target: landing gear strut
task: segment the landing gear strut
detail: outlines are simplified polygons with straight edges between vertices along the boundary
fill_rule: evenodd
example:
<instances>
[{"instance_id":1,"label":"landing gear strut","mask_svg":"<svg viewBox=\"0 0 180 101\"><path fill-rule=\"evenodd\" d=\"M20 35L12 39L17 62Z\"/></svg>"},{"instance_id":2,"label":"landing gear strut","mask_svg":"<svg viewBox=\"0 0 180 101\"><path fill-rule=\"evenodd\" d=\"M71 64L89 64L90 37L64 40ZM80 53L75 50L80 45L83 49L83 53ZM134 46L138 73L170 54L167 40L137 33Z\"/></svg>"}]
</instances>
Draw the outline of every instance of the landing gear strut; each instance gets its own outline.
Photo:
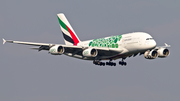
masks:
<instances>
[{"instance_id":1,"label":"landing gear strut","mask_svg":"<svg viewBox=\"0 0 180 101\"><path fill-rule=\"evenodd\" d=\"M119 65L121 65L124 66L122 65L126 66L127 65L126 61L125 63L123 58L122 61L119 61Z\"/></svg>"}]
</instances>

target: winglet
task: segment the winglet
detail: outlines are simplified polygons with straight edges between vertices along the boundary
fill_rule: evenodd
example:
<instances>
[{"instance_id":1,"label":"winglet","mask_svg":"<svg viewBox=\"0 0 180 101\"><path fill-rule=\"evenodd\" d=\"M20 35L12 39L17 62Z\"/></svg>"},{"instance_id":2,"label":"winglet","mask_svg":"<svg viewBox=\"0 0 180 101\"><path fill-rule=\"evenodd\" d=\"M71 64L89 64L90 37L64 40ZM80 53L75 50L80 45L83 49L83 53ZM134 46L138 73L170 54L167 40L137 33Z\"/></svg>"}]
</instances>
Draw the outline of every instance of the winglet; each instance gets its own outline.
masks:
<instances>
[{"instance_id":1,"label":"winglet","mask_svg":"<svg viewBox=\"0 0 180 101\"><path fill-rule=\"evenodd\" d=\"M166 47L170 47L171 46L166 43L164 43Z\"/></svg>"},{"instance_id":2,"label":"winglet","mask_svg":"<svg viewBox=\"0 0 180 101\"><path fill-rule=\"evenodd\" d=\"M5 45L6 41L3 37L3 45L4 43Z\"/></svg>"}]
</instances>

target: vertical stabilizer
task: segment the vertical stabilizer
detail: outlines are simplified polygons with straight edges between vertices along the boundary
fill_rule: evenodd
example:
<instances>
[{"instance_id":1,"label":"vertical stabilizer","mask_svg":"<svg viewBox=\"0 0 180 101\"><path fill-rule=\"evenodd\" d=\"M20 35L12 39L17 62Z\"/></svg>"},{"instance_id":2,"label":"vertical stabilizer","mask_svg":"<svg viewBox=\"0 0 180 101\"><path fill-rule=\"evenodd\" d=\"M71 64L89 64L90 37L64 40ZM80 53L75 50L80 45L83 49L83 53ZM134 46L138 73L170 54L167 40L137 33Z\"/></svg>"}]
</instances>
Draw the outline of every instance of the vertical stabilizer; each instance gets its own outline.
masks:
<instances>
[{"instance_id":1,"label":"vertical stabilizer","mask_svg":"<svg viewBox=\"0 0 180 101\"><path fill-rule=\"evenodd\" d=\"M63 13L59 13L61 14L57 14L57 15L59 22L60 26L64 39L66 45L77 45L80 41L75 32L68 21Z\"/></svg>"}]
</instances>

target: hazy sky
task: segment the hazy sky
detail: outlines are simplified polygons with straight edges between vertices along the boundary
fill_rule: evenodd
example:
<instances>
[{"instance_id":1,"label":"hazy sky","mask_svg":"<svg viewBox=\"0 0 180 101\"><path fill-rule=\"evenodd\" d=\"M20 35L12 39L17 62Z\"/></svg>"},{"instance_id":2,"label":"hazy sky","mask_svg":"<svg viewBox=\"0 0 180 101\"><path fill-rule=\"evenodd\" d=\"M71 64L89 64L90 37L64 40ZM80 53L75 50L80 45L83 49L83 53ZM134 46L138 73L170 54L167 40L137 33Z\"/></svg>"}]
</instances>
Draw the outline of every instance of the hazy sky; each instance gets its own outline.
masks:
<instances>
[{"instance_id":1,"label":"hazy sky","mask_svg":"<svg viewBox=\"0 0 180 101\"><path fill-rule=\"evenodd\" d=\"M128 65L125 67L120 66L112 67L107 66L101 67L93 65L92 61L88 61L80 60L64 56L54 56L45 51L38 52L30 49L33 46L29 46L10 44L0 45L0 100L3 101L178 101L180 98L180 72L179 63L180 57L179 53L180 47L179 43L180 33L180 15L179 11L180 7L180 0L97 0L91 0L87 1L83 0L21 0L0 0L0 38L14 40L65 44L64 43L56 14L60 13L64 13L81 41L85 40L139 31L147 32L153 36L156 41L158 46L162 46L166 42L172 46L170 49L171 53L170 56L164 59L147 60L142 56L138 56L126 59ZM121 60L116 60L117 63Z\"/></svg>"}]
</instances>

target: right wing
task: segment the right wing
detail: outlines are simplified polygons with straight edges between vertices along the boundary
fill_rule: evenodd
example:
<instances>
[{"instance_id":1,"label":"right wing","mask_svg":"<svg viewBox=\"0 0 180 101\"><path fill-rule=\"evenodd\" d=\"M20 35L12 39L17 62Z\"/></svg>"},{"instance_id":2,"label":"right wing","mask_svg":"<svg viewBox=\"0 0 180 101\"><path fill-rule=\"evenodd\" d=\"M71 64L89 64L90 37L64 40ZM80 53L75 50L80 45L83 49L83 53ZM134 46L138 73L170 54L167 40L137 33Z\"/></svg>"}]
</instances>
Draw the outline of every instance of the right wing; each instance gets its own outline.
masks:
<instances>
[{"instance_id":1,"label":"right wing","mask_svg":"<svg viewBox=\"0 0 180 101\"><path fill-rule=\"evenodd\" d=\"M166 48L172 47L171 46L171 45L166 44L168 43L163 43L166 45L164 46L159 46L155 47L155 49Z\"/></svg>"}]
</instances>

